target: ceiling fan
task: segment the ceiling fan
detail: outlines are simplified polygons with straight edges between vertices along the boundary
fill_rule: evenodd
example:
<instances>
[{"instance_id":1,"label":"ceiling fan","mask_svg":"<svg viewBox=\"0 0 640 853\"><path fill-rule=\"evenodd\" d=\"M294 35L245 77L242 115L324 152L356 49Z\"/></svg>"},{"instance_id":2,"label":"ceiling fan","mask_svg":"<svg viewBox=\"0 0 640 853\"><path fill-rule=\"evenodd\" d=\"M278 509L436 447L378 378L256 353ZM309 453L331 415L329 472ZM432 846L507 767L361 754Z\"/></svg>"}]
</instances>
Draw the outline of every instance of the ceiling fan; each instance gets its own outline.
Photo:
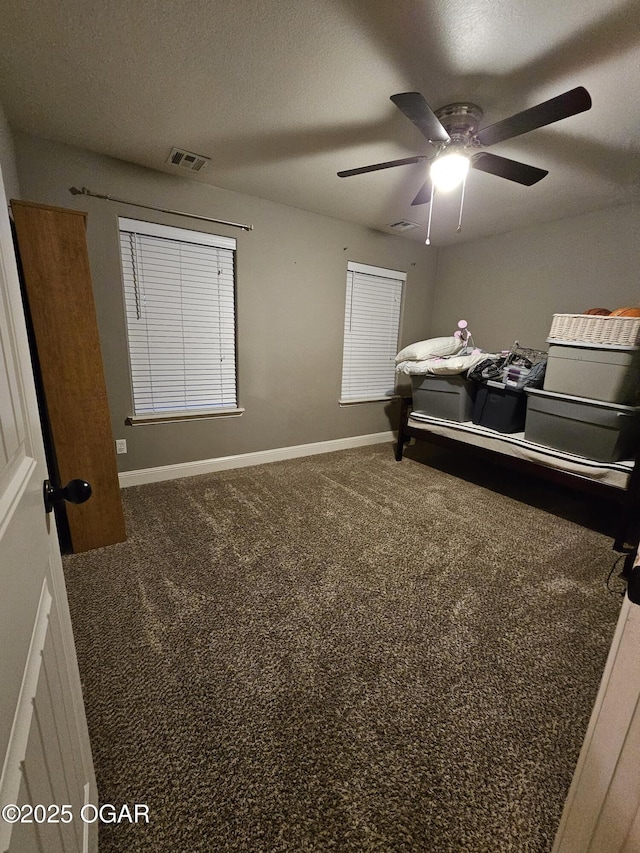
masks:
<instances>
[{"instance_id":1,"label":"ceiling fan","mask_svg":"<svg viewBox=\"0 0 640 853\"><path fill-rule=\"evenodd\" d=\"M446 105L433 112L422 95L416 91L391 95L391 100L437 150L435 154L415 156L337 172L340 178L424 161L433 160L429 176L413 200L412 205L428 204L432 197L433 187L443 190L452 188L462 183L470 167L529 187L549 174L546 170L479 150L590 109L592 103L588 91L583 87L577 87L558 96L478 130L484 111L473 103L455 103Z\"/></svg>"}]
</instances>

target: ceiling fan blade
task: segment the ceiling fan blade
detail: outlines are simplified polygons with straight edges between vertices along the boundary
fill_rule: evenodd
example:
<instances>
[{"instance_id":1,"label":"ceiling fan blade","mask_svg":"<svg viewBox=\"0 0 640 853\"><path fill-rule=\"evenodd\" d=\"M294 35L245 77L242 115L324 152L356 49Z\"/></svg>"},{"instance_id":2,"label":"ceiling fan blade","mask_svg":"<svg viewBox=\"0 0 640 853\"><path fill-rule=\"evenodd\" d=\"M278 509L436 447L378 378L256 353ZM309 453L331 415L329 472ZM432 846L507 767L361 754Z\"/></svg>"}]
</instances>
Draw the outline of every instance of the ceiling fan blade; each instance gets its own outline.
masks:
<instances>
[{"instance_id":1,"label":"ceiling fan blade","mask_svg":"<svg viewBox=\"0 0 640 853\"><path fill-rule=\"evenodd\" d=\"M429 159L425 154L412 157L380 163L348 170L341 171L336 174L340 177L346 177L394 167L404 165L416 163Z\"/></svg>"},{"instance_id":2,"label":"ceiling fan blade","mask_svg":"<svg viewBox=\"0 0 640 853\"><path fill-rule=\"evenodd\" d=\"M390 98L409 120L413 122L427 140L433 143L449 141L450 137L446 130L430 108L422 95L417 92L394 94Z\"/></svg>"},{"instance_id":3,"label":"ceiling fan blade","mask_svg":"<svg viewBox=\"0 0 640 853\"><path fill-rule=\"evenodd\" d=\"M547 175L548 171L533 166L485 152L481 152L474 155L471 159L471 167L527 186L535 184Z\"/></svg>"},{"instance_id":4,"label":"ceiling fan blade","mask_svg":"<svg viewBox=\"0 0 640 853\"><path fill-rule=\"evenodd\" d=\"M588 91L583 87L577 87L558 96L480 130L476 135L476 139L484 146L488 146L550 124L590 109L592 102Z\"/></svg>"},{"instance_id":5,"label":"ceiling fan blade","mask_svg":"<svg viewBox=\"0 0 640 853\"><path fill-rule=\"evenodd\" d=\"M429 177L426 182L422 186L417 194L411 203L412 206L415 206L430 203L432 187L431 179Z\"/></svg>"}]
</instances>

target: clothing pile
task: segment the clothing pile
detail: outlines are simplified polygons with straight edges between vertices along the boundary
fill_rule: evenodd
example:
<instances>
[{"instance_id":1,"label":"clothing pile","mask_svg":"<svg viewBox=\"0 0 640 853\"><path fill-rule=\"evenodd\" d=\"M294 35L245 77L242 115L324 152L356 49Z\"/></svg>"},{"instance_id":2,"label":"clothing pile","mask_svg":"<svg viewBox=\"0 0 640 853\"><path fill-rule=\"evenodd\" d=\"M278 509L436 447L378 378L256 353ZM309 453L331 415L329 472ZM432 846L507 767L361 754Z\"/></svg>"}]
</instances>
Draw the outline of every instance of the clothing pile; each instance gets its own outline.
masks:
<instances>
[{"instance_id":1,"label":"clothing pile","mask_svg":"<svg viewBox=\"0 0 640 853\"><path fill-rule=\"evenodd\" d=\"M523 347L516 341L510 350L496 355L492 355L474 365L467 373L467 378L473 381L484 383L488 382L499 383L516 390L521 390L526 387L533 388L542 388L547 364L547 354L541 351Z\"/></svg>"},{"instance_id":2,"label":"clothing pile","mask_svg":"<svg viewBox=\"0 0 640 853\"><path fill-rule=\"evenodd\" d=\"M498 382L520 391L525 387L542 388L548 355L541 351L524 348L516 341L510 350L499 353L487 353L474 346L470 333L466 329L466 321L459 321L460 330L452 336L433 338L412 344L402 349L395 358L396 372L411 375L439 374L444 375L464 375L470 380L481 383Z\"/></svg>"}]
</instances>

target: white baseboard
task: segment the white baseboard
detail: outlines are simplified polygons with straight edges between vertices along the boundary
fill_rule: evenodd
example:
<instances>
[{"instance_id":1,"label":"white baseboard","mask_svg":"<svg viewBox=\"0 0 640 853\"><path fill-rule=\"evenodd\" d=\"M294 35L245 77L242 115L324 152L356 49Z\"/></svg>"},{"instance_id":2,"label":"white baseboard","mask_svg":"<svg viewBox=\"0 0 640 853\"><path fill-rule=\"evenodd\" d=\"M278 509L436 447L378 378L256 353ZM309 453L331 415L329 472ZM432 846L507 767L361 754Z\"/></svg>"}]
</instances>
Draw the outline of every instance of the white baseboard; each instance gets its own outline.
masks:
<instances>
[{"instance_id":1,"label":"white baseboard","mask_svg":"<svg viewBox=\"0 0 640 853\"><path fill-rule=\"evenodd\" d=\"M235 468L245 467L290 459L305 456L326 453L368 445L394 441L394 435L392 431L362 435L320 442L279 448L242 454L124 472L119 473L119 482L121 487L125 487L180 478Z\"/></svg>"}]
</instances>

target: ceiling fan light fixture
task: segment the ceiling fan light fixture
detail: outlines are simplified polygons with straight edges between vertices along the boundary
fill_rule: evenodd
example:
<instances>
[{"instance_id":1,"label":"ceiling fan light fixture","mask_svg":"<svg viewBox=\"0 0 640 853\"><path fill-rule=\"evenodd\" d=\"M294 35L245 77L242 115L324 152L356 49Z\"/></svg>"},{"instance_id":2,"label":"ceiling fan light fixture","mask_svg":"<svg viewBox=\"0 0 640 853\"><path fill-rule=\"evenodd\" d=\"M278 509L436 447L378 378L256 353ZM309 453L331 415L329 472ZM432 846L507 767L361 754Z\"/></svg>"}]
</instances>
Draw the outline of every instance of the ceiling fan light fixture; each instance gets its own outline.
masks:
<instances>
[{"instance_id":1,"label":"ceiling fan light fixture","mask_svg":"<svg viewBox=\"0 0 640 853\"><path fill-rule=\"evenodd\" d=\"M436 189L442 192L446 192L454 189L463 183L468 173L470 165L470 161L468 157L463 154L453 152L439 157L431 164L430 173L431 179Z\"/></svg>"},{"instance_id":2,"label":"ceiling fan light fixture","mask_svg":"<svg viewBox=\"0 0 640 853\"><path fill-rule=\"evenodd\" d=\"M391 100L398 108L418 129L422 135L438 152L429 170L429 176L410 205L430 204L426 240L426 245L430 244L431 223L436 189L445 192L461 187L460 210L457 231L461 232L466 180L469 169L473 168L525 186L532 186L549 174L546 170L483 151L478 149L518 136L589 110L592 105L591 97L584 87L580 86L479 130L483 115L482 109L471 102L458 102L445 105L434 112L419 92L408 92L392 95ZM410 157L337 172L339 178L431 160L427 154Z\"/></svg>"}]
</instances>

